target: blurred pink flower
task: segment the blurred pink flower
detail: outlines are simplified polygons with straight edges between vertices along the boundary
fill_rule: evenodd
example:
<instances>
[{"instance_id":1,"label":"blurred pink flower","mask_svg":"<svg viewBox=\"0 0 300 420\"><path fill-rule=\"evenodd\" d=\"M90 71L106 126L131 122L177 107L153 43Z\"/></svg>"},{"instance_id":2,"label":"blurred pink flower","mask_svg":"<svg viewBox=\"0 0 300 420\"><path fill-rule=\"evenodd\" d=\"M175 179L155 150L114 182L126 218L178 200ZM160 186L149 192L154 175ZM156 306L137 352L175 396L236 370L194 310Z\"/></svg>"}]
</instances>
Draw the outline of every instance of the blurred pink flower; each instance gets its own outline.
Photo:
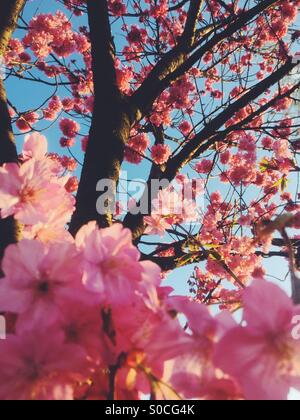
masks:
<instances>
[{"instance_id":1,"label":"blurred pink flower","mask_svg":"<svg viewBox=\"0 0 300 420\"><path fill-rule=\"evenodd\" d=\"M2 265L2 269L5 275L0 284L0 312L9 312L19 314L18 327L23 330L30 330L36 326L40 327L53 324L60 318L60 311L65 305L68 300L76 301L83 300L86 294L81 282L81 274L78 263L78 253L75 246L71 243L59 244L54 244L47 246L37 241L23 240L19 244L9 246L6 250Z\"/></svg>"},{"instance_id":2,"label":"blurred pink flower","mask_svg":"<svg viewBox=\"0 0 300 420\"><path fill-rule=\"evenodd\" d=\"M0 369L1 373L0 390L0 400L72 400L75 381L82 379L81 372L85 364L80 347L64 343L64 335L58 332L44 330L40 329L27 333L19 334L15 336L9 335L6 341L0 341Z\"/></svg>"},{"instance_id":3,"label":"blurred pink flower","mask_svg":"<svg viewBox=\"0 0 300 420\"><path fill-rule=\"evenodd\" d=\"M292 320L296 312L300 313L300 307L295 307L285 292L275 285L263 280L256 280L252 286L247 289L244 294L244 319L246 326L237 326L228 332L217 346L214 359L217 366L238 380L247 399L254 400L282 400L286 399L292 387L300 389L300 341L293 339L292 334L293 327Z\"/></svg>"},{"instance_id":4,"label":"blurred pink flower","mask_svg":"<svg viewBox=\"0 0 300 420\"><path fill-rule=\"evenodd\" d=\"M159 215L155 215L151 216L148 216L144 217L144 221L147 225L146 229L145 234L152 235L158 235L162 237L163 237L167 229L171 228L172 225L163 217Z\"/></svg>"},{"instance_id":5,"label":"blurred pink flower","mask_svg":"<svg viewBox=\"0 0 300 420\"><path fill-rule=\"evenodd\" d=\"M22 156L24 160L27 160L33 158L38 159L36 160L44 159L48 151L48 145L46 137L38 133L34 133L29 135L25 136L25 139L23 147Z\"/></svg>"},{"instance_id":6,"label":"blurred pink flower","mask_svg":"<svg viewBox=\"0 0 300 420\"><path fill-rule=\"evenodd\" d=\"M23 224L30 225L47 222L48 216L48 209L59 207L64 203L67 211L72 214L74 206L74 199L65 189L61 184L61 181L53 176L57 166L51 159L38 160L30 159L19 167L17 164L9 163L0 168L0 199L1 217L6 218L13 215Z\"/></svg>"},{"instance_id":7,"label":"blurred pink flower","mask_svg":"<svg viewBox=\"0 0 300 420\"><path fill-rule=\"evenodd\" d=\"M116 302L128 297L136 287L136 282L141 281L143 270L143 266L139 261L140 254L136 247L132 245L132 236L130 230L126 229L120 224L116 224L109 228L100 230L97 226L95 222L91 222L80 230L76 237L76 244L82 249L83 269L83 281L87 289L98 293L102 301Z\"/></svg>"}]
</instances>

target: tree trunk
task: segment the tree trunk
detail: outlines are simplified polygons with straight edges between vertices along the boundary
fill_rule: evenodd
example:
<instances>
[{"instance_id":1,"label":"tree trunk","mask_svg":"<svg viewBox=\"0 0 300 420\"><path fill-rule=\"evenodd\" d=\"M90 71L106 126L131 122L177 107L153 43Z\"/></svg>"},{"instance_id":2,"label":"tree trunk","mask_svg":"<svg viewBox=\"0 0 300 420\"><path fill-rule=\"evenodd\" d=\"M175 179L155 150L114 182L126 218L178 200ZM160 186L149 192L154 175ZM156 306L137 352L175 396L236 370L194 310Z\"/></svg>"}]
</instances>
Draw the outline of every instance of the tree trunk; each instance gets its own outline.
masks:
<instances>
[{"instance_id":1,"label":"tree trunk","mask_svg":"<svg viewBox=\"0 0 300 420\"><path fill-rule=\"evenodd\" d=\"M112 221L112 213L108 208L105 214L99 214L95 206L101 193L96 191L96 187L99 181L108 180L117 184L124 155L124 147L129 138L132 121L128 113L129 106L118 87L115 66L115 49L110 26L108 4L107 0L96 1L92 0L87 0L87 4L92 52L92 62L95 102L91 130L77 197L77 206L70 225L70 231L74 236L81 226L91 221L97 221L100 227L108 227Z\"/></svg>"},{"instance_id":2,"label":"tree trunk","mask_svg":"<svg viewBox=\"0 0 300 420\"><path fill-rule=\"evenodd\" d=\"M96 192L96 187L99 181L108 180L117 185L124 156L124 148L129 136L131 125L127 114L120 103L117 109L105 111L101 106L100 110L95 109L93 122L90 132L89 141L77 196L77 206L70 227L70 232L75 235L81 226L91 221L96 221L100 227L108 227L112 222L112 212L110 208L113 203L106 202L107 208L106 213L98 213L96 206L98 200L101 195L100 191Z\"/></svg>"},{"instance_id":3,"label":"tree trunk","mask_svg":"<svg viewBox=\"0 0 300 420\"><path fill-rule=\"evenodd\" d=\"M5 89L3 81L0 78L0 167L5 163L18 163L18 157L11 124L11 119L9 114ZM6 0L1 4L0 21L0 59L1 61L7 48L12 35L16 27L19 16L27 0ZM20 235L20 227L12 217L4 220L0 220L0 262L1 260L5 249L8 245L17 241Z\"/></svg>"}]
</instances>

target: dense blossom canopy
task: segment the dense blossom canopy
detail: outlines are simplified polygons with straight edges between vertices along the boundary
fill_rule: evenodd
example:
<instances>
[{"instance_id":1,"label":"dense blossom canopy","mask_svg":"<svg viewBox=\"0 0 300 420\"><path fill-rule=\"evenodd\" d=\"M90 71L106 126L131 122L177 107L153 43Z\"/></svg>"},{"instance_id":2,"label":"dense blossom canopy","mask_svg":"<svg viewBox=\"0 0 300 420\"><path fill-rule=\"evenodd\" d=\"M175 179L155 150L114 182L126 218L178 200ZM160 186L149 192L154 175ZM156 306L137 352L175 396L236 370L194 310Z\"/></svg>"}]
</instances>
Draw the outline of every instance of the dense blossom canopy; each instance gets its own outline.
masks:
<instances>
[{"instance_id":1,"label":"dense blossom canopy","mask_svg":"<svg viewBox=\"0 0 300 420\"><path fill-rule=\"evenodd\" d=\"M0 128L0 261L0 313L6 318L7 339L0 342L0 399L142 399L205 399L210 400L273 399L286 400L292 387L300 390L300 339L296 323L300 315L299 243L300 215L299 166L299 76L295 55L300 34L296 24L300 0L182 0L100 0L57 0L57 12L33 11L35 1L7 0L12 4L25 4L17 29L3 52L0 18L0 50L7 72L0 84L0 118L6 128ZM148 188L153 180L168 181L153 198L144 215L129 211L148 198L150 188L138 196L122 190L114 209L98 215L95 204L102 191L96 191L96 183L103 178L116 182L120 191L125 169L130 178L143 178ZM270 281L264 261L275 256L287 263L292 281L292 300L279 284ZM5 94L5 85L31 86L41 103L36 107L29 97L25 108ZM173 288L166 286L165 279L184 266L189 270L189 296L179 296L175 279Z\"/></svg>"}]
</instances>

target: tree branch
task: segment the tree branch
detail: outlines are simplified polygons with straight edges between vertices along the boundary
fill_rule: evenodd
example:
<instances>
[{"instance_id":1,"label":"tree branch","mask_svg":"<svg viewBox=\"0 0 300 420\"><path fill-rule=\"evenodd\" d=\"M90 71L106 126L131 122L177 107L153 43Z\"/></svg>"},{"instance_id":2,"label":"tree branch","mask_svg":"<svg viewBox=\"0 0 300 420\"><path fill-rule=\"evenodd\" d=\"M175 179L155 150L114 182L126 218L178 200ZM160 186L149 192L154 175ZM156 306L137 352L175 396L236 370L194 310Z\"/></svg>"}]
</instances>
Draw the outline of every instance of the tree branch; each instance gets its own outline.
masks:
<instances>
[{"instance_id":1,"label":"tree branch","mask_svg":"<svg viewBox=\"0 0 300 420\"><path fill-rule=\"evenodd\" d=\"M226 22L222 26L222 27L226 26L226 29L214 35L209 41L199 48L172 73L167 76L165 80L161 81L161 86L157 88L162 92L174 81L183 75L193 67L196 63L200 61L207 52L211 51L221 42L230 37L243 28L248 24L256 17L268 9L273 6L280 1L278 0L266 0L259 2L259 4L237 16L235 20Z\"/></svg>"},{"instance_id":2,"label":"tree branch","mask_svg":"<svg viewBox=\"0 0 300 420\"><path fill-rule=\"evenodd\" d=\"M191 254L189 259L189 255L184 250L184 245L187 244L190 239L188 237L183 240L181 240L171 244L167 244L159 249L159 251L154 252L150 254L142 254L141 260L146 261L151 261L159 266L164 272L171 271L181 267L190 265L202 262L208 260L209 253L200 252L197 254ZM267 253L260 251L256 251L255 254L264 258L280 257L281 258L289 258L289 253L285 251L271 251ZM174 254L173 256L167 257L159 256L159 252L171 250L169 249L173 250ZM273 242L273 246L279 245L283 247L286 245L282 239L275 239Z\"/></svg>"},{"instance_id":3,"label":"tree branch","mask_svg":"<svg viewBox=\"0 0 300 420\"><path fill-rule=\"evenodd\" d=\"M186 49L191 47L194 44L196 33L197 24L199 19L202 6L203 2L203 0L191 0L186 23L184 31L182 36L179 41L179 46L183 45L182 46L182 48L186 50Z\"/></svg>"},{"instance_id":4,"label":"tree branch","mask_svg":"<svg viewBox=\"0 0 300 420\"><path fill-rule=\"evenodd\" d=\"M196 29L200 14L203 0L191 0L185 29L176 46L172 50L165 54L152 70L142 85L135 93L131 99L131 102L137 110L136 115L137 120L142 119L145 114L151 110L153 103L158 97L161 92L156 90L161 81L165 79L170 74L174 72L185 60L195 40L196 33Z\"/></svg>"},{"instance_id":5,"label":"tree branch","mask_svg":"<svg viewBox=\"0 0 300 420\"><path fill-rule=\"evenodd\" d=\"M231 17L223 26L227 23L227 27L219 33L216 34L201 47L199 48L189 57L190 49L194 49L198 46L193 44L193 40L189 43L179 42L177 46L167 54L164 57L154 68L142 85L131 98L131 103L136 109L136 119L142 119L151 109L155 100L159 97L162 92L170 86L172 82L182 76L194 66L207 52L211 51L222 41L231 36L250 22L254 18L267 9L280 1L278 0L263 0L257 5L233 19ZM188 18L187 24L186 33L190 34L189 26L191 25ZM196 13L192 3L190 13ZM203 41L201 38L200 43Z\"/></svg>"},{"instance_id":6,"label":"tree branch","mask_svg":"<svg viewBox=\"0 0 300 420\"><path fill-rule=\"evenodd\" d=\"M267 111L275 105L277 101L291 96L294 92L300 88L300 82L291 88L283 93L280 94L269 101L260 107L255 111L243 120L236 124L230 126L224 130L211 137L208 142L201 146L193 158L197 158L205 151L214 144L219 141L224 141L229 134L235 131L240 131L246 128L247 124L249 124L257 118L261 116Z\"/></svg>"},{"instance_id":7,"label":"tree branch","mask_svg":"<svg viewBox=\"0 0 300 420\"><path fill-rule=\"evenodd\" d=\"M291 58L285 64L267 78L256 85L240 98L230 105L216 117L182 148L179 153L169 160L164 171L161 175L161 179L166 179L170 182L173 180L181 168L197 157L203 152L207 150L212 144L219 140L219 135L218 130L241 109L263 94L264 92L280 80L292 70L297 64L293 63ZM141 237L145 228L143 219L143 215L134 215L128 214L125 219L124 225L132 230L135 241ZM151 191L151 179L149 179L148 184L145 194ZM261 111L266 110L262 106Z\"/></svg>"},{"instance_id":8,"label":"tree branch","mask_svg":"<svg viewBox=\"0 0 300 420\"><path fill-rule=\"evenodd\" d=\"M196 155L201 147L207 148L208 147L204 144L205 140L209 140L220 128L242 108L249 104L260 96L272 86L290 73L290 72L297 64L293 63L291 58L286 63L268 77L256 85L240 98L228 107L215 118L183 148L177 155L170 159L165 172L164 177L170 180L173 180L179 170L185 165L195 158Z\"/></svg>"}]
</instances>

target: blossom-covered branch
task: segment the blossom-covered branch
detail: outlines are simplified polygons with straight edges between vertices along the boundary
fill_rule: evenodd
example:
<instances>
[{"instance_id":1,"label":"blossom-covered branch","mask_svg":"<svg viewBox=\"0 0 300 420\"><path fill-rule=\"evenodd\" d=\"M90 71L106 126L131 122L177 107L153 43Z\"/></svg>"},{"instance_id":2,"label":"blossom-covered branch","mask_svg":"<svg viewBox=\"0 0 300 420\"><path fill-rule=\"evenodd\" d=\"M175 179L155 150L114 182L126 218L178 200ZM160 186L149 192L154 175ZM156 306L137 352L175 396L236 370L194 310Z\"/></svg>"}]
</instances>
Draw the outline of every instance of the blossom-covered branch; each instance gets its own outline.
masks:
<instances>
[{"instance_id":1,"label":"blossom-covered branch","mask_svg":"<svg viewBox=\"0 0 300 420\"><path fill-rule=\"evenodd\" d=\"M300 115L300 78L296 54L300 38L298 11L300 0L57 0L55 13L47 2L7 0L0 10L0 42L4 79L0 91L0 400L112 400L165 399L217 400L288 399L291 388L300 389L300 235Z\"/></svg>"},{"instance_id":2,"label":"blossom-covered branch","mask_svg":"<svg viewBox=\"0 0 300 420\"><path fill-rule=\"evenodd\" d=\"M222 112L218 116L214 118L196 135L174 156L169 160L165 168L160 175L162 179L166 179L171 182L183 167L206 151L219 140L218 130L236 114L246 106L265 92L272 86L280 81L284 76L288 75L297 64L292 62L291 57L287 62L267 78L260 82L246 93L240 98L230 105ZM133 216L129 213L125 219L125 225L132 230L134 238L138 238L144 233L145 227L144 221L142 215ZM249 122L269 108L275 102L271 102L268 107L265 105L258 113L253 111L253 115L246 116ZM238 130L242 129L243 124L242 122L234 129ZM292 89L290 93L296 90L297 86ZM149 188L147 188L145 194L148 194ZM148 182L151 183L151 176Z\"/></svg>"},{"instance_id":3,"label":"blossom-covered branch","mask_svg":"<svg viewBox=\"0 0 300 420\"><path fill-rule=\"evenodd\" d=\"M154 102L161 93L170 86L173 81L182 76L187 72L200 60L223 40L230 37L241 29L254 18L274 4L278 3L278 0L265 0L247 11L242 11L241 16L237 18L234 14L225 22L221 22L220 28L223 29L218 33L214 34L214 29L200 32L198 42L194 42L195 33L193 32L192 38L189 37L189 21L187 25L187 31L184 33L177 46L172 50L157 64L138 90L134 94L132 100L134 105L137 106L138 112L143 116L150 110ZM196 3L191 2L191 12L192 14ZM214 36L209 39L210 34ZM201 46L197 48L199 43Z\"/></svg>"}]
</instances>

